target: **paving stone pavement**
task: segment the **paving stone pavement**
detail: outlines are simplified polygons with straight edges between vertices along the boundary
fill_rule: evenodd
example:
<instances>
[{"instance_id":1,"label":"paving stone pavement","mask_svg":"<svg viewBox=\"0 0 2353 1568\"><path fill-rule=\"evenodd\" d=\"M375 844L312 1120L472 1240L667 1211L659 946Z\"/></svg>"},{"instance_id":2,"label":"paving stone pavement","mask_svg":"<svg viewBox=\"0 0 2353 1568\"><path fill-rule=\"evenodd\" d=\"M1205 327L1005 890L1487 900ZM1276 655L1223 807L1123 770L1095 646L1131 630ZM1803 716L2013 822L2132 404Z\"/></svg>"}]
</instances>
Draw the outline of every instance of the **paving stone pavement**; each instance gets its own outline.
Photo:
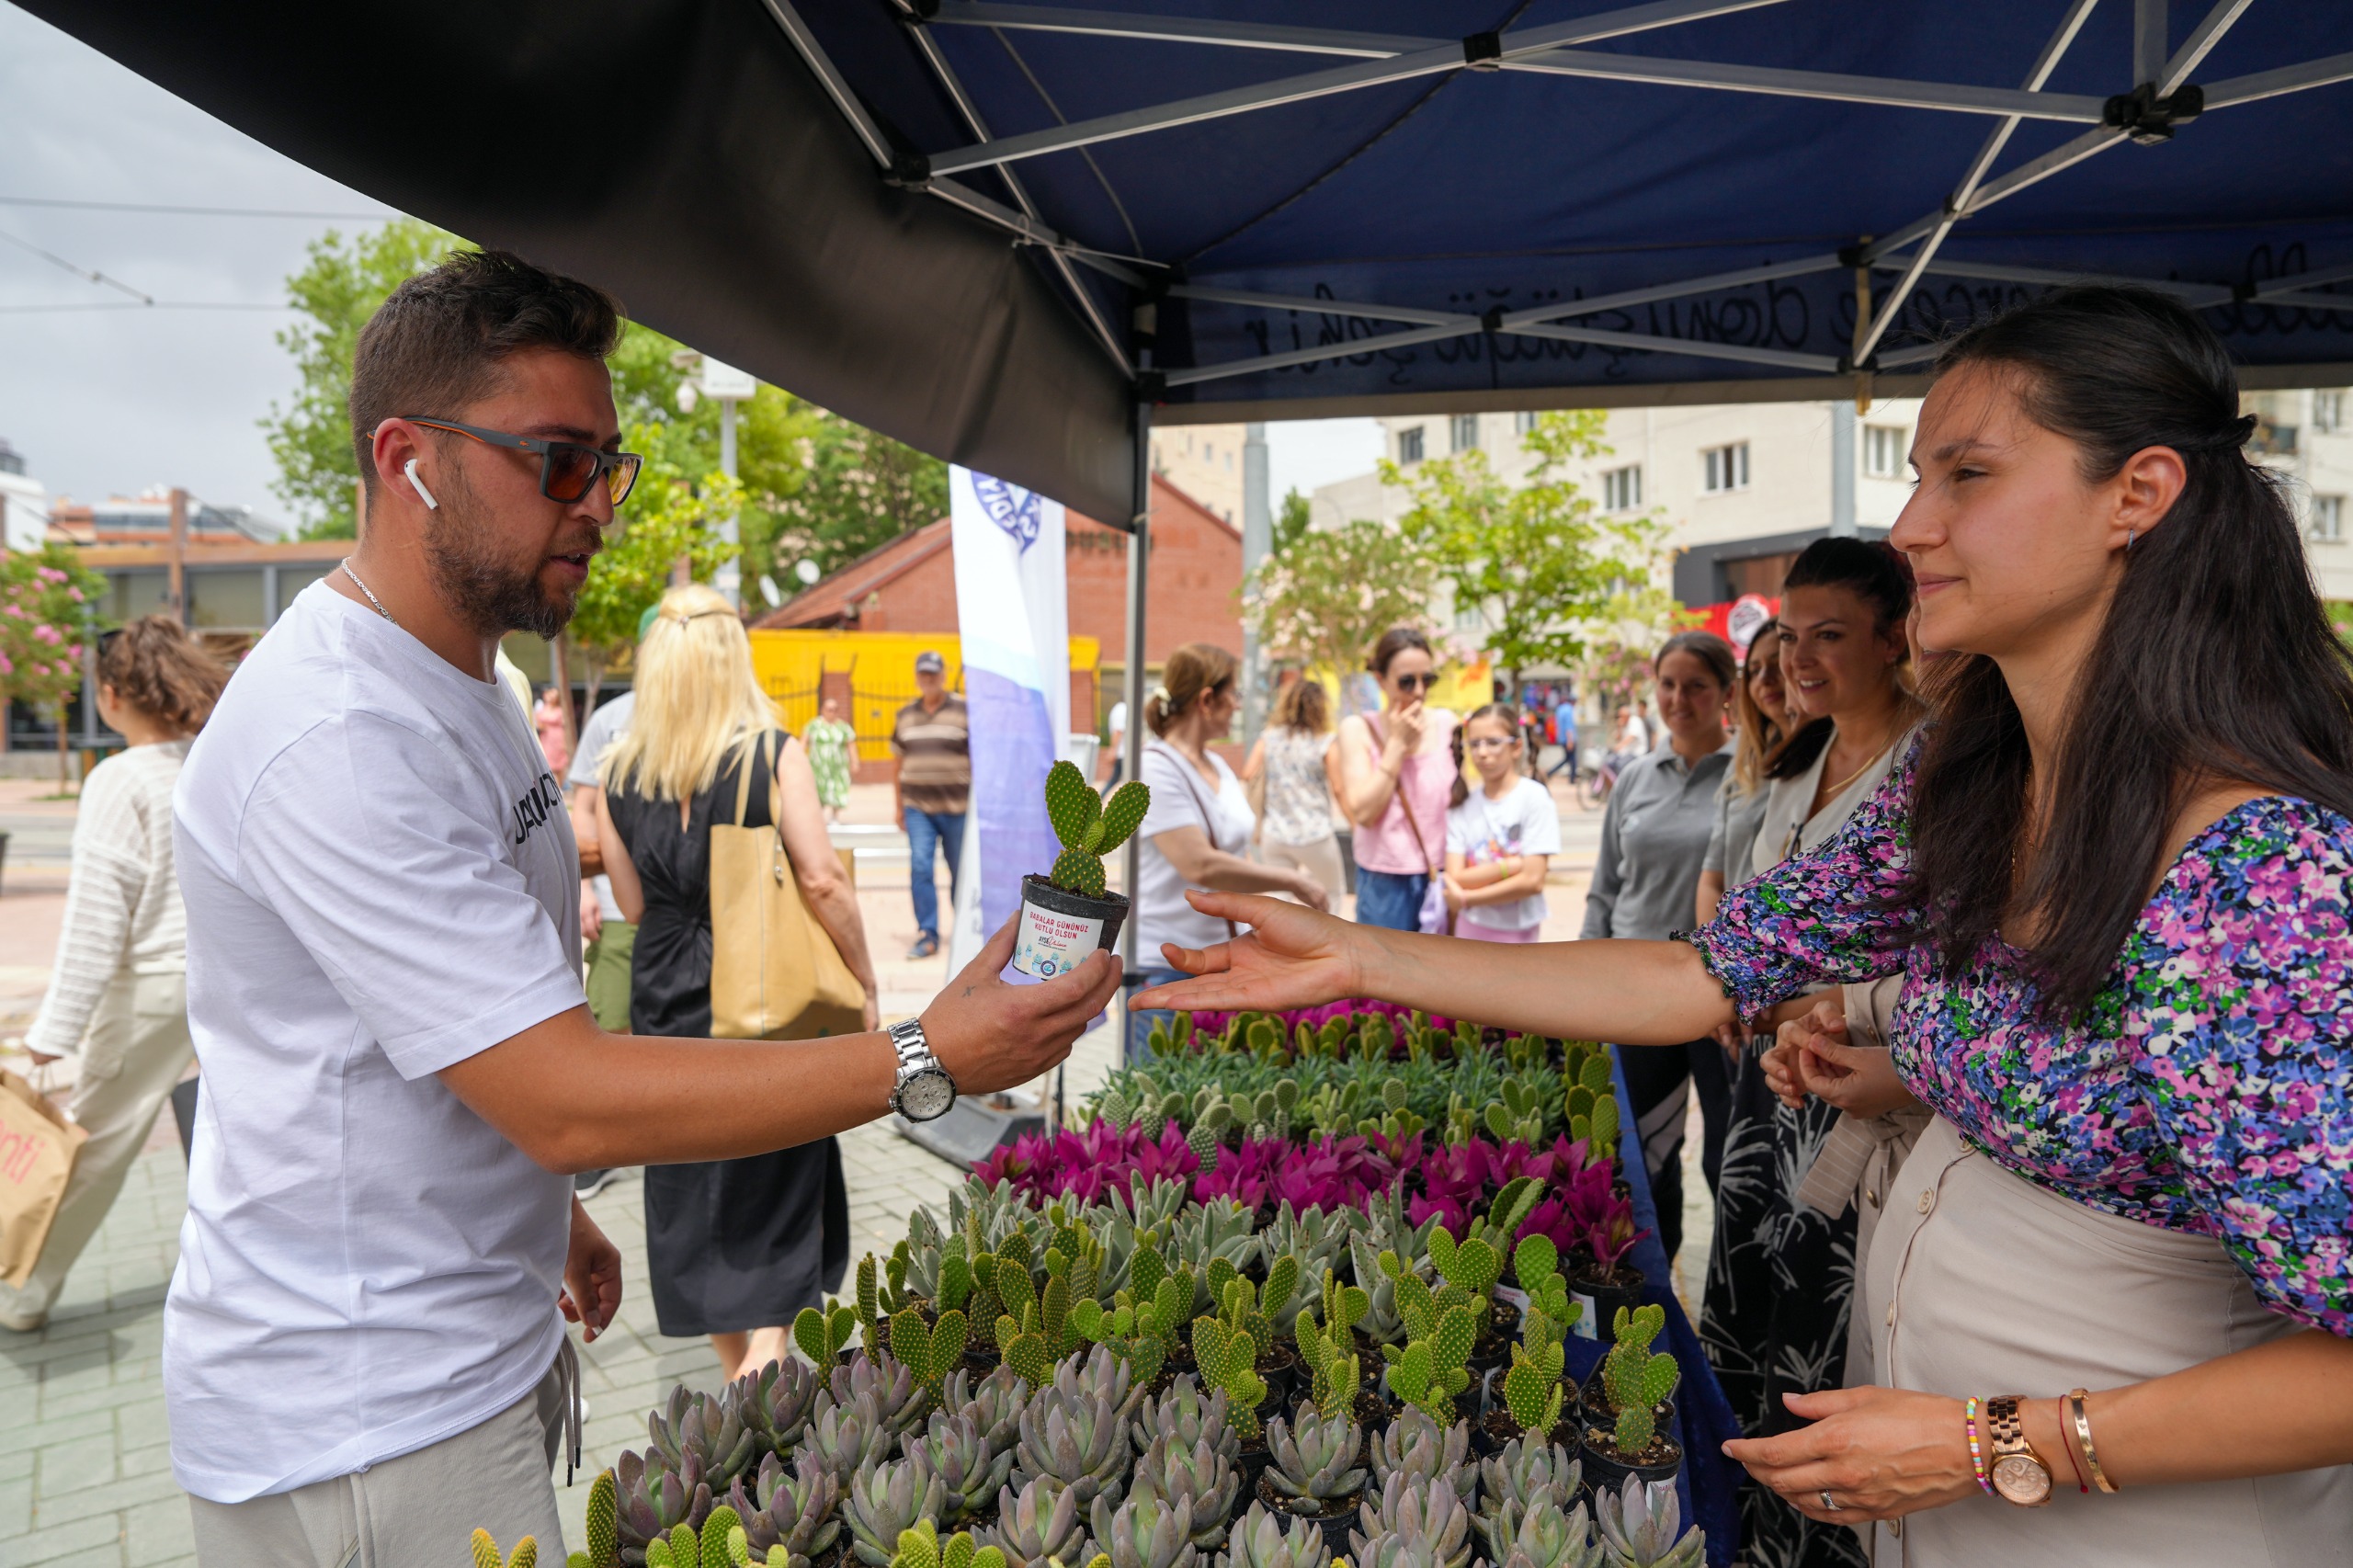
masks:
<instances>
[{"instance_id":1,"label":"paving stone pavement","mask_svg":"<svg viewBox=\"0 0 2353 1568\"><path fill-rule=\"evenodd\" d=\"M28 1335L0 1330L0 1568L70 1562L76 1568L165 1568L194 1562L187 1502L171 1477L159 1369L162 1302L176 1256L176 1233L185 1211L185 1166L167 1119L71 1278L46 1329ZM588 1418L584 1427L584 1470L569 1490L557 1471L558 1499L569 1543L578 1544L589 1480L627 1448L644 1446L647 1413L679 1381L705 1390L717 1385L717 1363L707 1341L661 1336L644 1283L646 1270L641 1180L631 1171L589 1200L588 1209L625 1256L624 1301L617 1321L595 1345L580 1346ZM852 1257L895 1244L916 1204L943 1202L961 1173L877 1123L842 1137L851 1203ZM1101 1082L1112 1061L1112 1030L1104 1028L1082 1040L1067 1073L1073 1099Z\"/></svg>"}]
</instances>

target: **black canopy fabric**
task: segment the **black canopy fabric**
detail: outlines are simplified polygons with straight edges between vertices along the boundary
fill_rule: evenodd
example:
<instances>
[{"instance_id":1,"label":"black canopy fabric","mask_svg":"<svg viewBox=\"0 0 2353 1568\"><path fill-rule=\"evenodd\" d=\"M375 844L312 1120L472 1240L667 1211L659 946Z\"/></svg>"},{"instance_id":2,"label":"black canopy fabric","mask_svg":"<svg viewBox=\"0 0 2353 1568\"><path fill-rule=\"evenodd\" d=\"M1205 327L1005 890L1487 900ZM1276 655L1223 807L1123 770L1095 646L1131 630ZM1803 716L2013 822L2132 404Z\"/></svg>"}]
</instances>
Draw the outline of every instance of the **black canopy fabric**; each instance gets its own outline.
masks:
<instances>
[{"instance_id":1,"label":"black canopy fabric","mask_svg":"<svg viewBox=\"0 0 2353 1568\"><path fill-rule=\"evenodd\" d=\"M393 13L195 0L165 10L126 0L28 0L32 9L258 138L385 201L600 282L661 329L912 443L1121 521L1134 504L1134 402L1163 421L1836 395L1911 391L1938 335L1981 312L2072 276L2155 280L2200 306L2260 386L2353 382L2353 6L2291 0L415 0Z\"/></svg>"}]
</instances>

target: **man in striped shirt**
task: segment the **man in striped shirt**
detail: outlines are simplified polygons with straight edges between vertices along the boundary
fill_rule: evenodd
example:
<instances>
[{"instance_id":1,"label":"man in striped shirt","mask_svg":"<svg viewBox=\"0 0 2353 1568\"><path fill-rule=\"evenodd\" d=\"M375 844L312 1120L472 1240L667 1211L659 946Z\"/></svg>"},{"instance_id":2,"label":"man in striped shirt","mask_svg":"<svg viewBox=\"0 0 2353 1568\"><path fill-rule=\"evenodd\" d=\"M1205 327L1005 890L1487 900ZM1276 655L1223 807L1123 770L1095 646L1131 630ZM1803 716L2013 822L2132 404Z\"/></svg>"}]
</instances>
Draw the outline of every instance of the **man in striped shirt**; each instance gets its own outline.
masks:
<instances>
[{"instance_id":1,"label":"man in striped shirt","mask_svg":"<svg viewBox=\"0 0 2353 1568\"><path fill-rule=\"evenodd\" d=\"M939 924L933 865L935 846L944 852L949 872L951 906L954 897L972 778L967 710L963 700L948 693L942 656L926 649L915 661L919 697L903 708L895 718L892 743L899 763L895 786L900 816L909 838L911 894L919 934L907 957L919 960L938 953Z\"/></svg>"}]
</instances>

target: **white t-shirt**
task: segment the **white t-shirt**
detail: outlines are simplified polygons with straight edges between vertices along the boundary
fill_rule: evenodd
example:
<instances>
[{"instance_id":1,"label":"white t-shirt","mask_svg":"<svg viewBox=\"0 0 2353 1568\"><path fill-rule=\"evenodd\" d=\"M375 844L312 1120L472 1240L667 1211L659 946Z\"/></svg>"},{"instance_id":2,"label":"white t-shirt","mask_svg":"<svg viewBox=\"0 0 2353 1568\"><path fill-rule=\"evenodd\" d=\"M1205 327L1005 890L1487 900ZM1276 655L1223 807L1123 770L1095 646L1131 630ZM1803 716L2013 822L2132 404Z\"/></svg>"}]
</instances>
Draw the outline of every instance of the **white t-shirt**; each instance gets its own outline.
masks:
<instances>
[{"instance_id":1,"label":"white t-shirt","mask_svg":"<svg viewBox=\"0 0 2353 1568\"><path fill-rule=\"evenodd\" d=\"M230 1504L357 1471L470 1429L523 1397L548 1370L564 1330L555 1306L567 1249L572 1181L542 1169L455 1096L434 1074L585 1001L578 969L578 866L561 790L507 688L470 679L390 622L320 581L307 587L238 671L189 756L176 792L176 853L188 914L188 1012L203 1078L177 1266L165 1305L163 1363L176 1480L193 1495Z\"/></svg>"},{"instance_id":2,"label":"white t-shirt","mask_svg":"<svg viewBox=\"0 0 2353 1568\"><path fill-rule=\"evenodd\" d=\"M1195 912L1182 895L1188 885L1152 840L1161 833L1185 827L1202 828L1215 848L1235 855L1245 855L1256 822L1245 789L1221 756L1209 755L1220 779L1214 790L1182 756L1156 739L1144 745L1139 776L1151 790L1150 807L1137 835L1143 841L1134 918L1137 924L1136 953L1140 967L1165 967L1164 942L1197 949L1228 939L1225 922Z\"/></svg>"},{"instance_id":3,"label":"white t-shirt","mask_svg":"<svg viewBox=\"0 0 2353 1568\"><path fill-rule=\"evenodd\" d=\"M1558 809L1548 789L1534 779L1521 776L1500 801L1489 798L1482 785L1474 784L1462 805L1449 809L1447 820L1447 851L1462 855L1467 865L1478 865L1523 855L1557 856L1561 849ZM1523 899L1467 908L1460 917L1493 930L1519 931L1540 926L1549 912L1545 895L1540 891Z\"/></svg>"}]
</instances>

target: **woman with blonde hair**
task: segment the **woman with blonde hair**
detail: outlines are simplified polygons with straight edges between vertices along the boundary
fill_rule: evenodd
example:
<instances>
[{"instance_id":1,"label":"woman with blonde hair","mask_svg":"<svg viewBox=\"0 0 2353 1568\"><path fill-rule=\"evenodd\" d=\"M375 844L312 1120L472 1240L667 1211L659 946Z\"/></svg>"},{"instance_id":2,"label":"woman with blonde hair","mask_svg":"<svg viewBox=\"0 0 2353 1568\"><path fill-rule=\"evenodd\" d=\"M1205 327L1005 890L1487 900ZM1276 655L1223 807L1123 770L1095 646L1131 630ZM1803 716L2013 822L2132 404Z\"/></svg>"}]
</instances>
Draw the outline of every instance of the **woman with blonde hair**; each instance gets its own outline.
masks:
<instances>
[{"instance_id":1,"label":"woman with blonde hair","mask_svg":"<svg viewBox=\"0 0 2353 1568\"><path fill-rule=\"evenodd\" d=\"M1143 717L1154 737L1144 744L1138 776L1151 791L1150 808L1135 836L1141 841L1139 884L1132 896L1136 954L1156 955L1165 942L1194 947L1226 938L1231 927L1193 910L1185 897L1188 887L1288 895L1320 911L1330 903L1322 884L1305 870L1256 863L1246 853L1256 820L1239 778L1210 745L1228 734L1238 702L1236 657L1213 644L1187 643L1170 653L1159 685L1145 700ZM1137 1065L1149 1059L1148 1032L1158 1015L1131 1011L1127 1059ZM1155 985L1176 977L1176 971L1145 960L1142 983Z\"/></svg>"},{"instance_id":2,"label":"woman with blonde hair","mask_svg":"<svg viewBox=\"0 0 2353 1568\"><path fill-rule=\"evenodd\" d=\"M192 1057L186 1006L186 923L175 865L172 795L193 737L208 720L230 673L173 619L151 614L101 638L97 669L98 715L128 742L124 750L96 765L84 784L73 836L71 875L51 980L25 1044L37 1066L78 1055L76 1082L67 1108L87 1132L48 1237L29 1277L15 1289L0 1283L0 1326L26 1334L40 1329L72 1266L108 1213L165 1100Z\"/></svg>"},{"instance_id":3,"label":"woman with blonde hair","mask_svg":"<svg viewBox=\"0 0 2353 1568\"><path fill-rule=\"evenodd\" d=\"M1264 780L1264 807L1259 830L1261 857L1267 864L1302 870L1321 884L1328 899L1336 899L1345 890L1345 873L1332 816L1333 799L1341 788L1339 756L1334 745L1329 697L1319 681L1302 675L1285 687L1277 701L1274 722L1253 746L1241 775L1245 785Z\"/></svg>"},{"instance_id":4,"label":"woman with blonde hair","mask_svg":"<svg viewBox=\"0 0 2353 1568\"><path fill-rule=\"evenodd\" d=\"M631 971L631 1033L690 1038L709 1036L712 1026L710 846L713 821L731 818L740 779L750 769L746 825L778 824L801 892L866 993L865 1028L878 1026L877 986L855 895L829 843L811 762L799 740L783 732L754 671L747 635L736 613L714 589L699 584L669 590L638 651L631 725L603 756L597 835L616 901L637 927ZM662 1334L710 1335L727 1378L787 1354L787 1328L797 1312L839 1287L848 1253L847 1195L837 1145L831 1140L740 1159L647 1166L644 1191L650 1285Z\"/></svg>"}]
</instances>

